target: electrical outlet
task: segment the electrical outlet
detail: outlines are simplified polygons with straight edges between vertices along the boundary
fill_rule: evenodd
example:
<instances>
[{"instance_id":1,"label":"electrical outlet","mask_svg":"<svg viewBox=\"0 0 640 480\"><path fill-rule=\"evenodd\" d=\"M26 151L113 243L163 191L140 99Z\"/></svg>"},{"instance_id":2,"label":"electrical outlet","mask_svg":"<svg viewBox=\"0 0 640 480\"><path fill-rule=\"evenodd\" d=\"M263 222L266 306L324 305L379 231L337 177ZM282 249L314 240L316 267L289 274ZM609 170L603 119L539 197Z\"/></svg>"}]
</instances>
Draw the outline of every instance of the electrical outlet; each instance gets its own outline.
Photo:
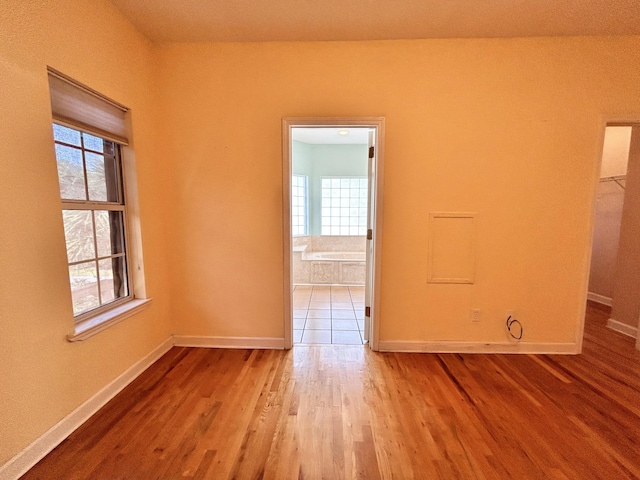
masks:
<instances>
[{"instance_id":1,"label":"electrical outlet","mask_svg":"<svg viewBox=\"0 0 640 480\"><path fill-rule=\"evenodd\" d=\"M472 309L471 312L471 321L474 322L480 322L480 316L481 318L480 312L481 314L480 309Z\"/></svg>"}]
</instances>

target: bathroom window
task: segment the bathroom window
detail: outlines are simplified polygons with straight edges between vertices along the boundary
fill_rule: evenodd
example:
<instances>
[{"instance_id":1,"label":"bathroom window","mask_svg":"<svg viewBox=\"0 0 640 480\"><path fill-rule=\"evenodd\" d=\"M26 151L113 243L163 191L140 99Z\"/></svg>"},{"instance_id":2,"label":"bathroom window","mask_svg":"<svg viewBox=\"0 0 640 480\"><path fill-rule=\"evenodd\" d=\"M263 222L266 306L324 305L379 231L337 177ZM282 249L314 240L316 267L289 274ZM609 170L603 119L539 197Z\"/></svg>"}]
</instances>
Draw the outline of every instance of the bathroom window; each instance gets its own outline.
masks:
<instances>
[{"instance_id":1,"label":"bathroom window","mask_svg":"<svg viewBox=\"0 0 640 480\"><path fill-rule=\"evenodd\" d=\"M292 212L291 216L292 220L292 235L297 236L308 235L308 177L305 175L293 175L292 177L292 199L291 204Z\"/></svg>"},{"instance_id":2,"label":"bathroom window","mask_svg":"<svg viewBox=\"0 0 640 480\"><path fill-rule=\"evenodd\" d=\"M125 223L125 208L119 145L112 141L54 123L53 128L68 264L74 316L79 319L104 307L130 298L130 284L127 265Z\"/></svg>"},{"instance_id":3,"label":"bathroom window","mask_svg":"<svg viewBox=\"0 0 640 480\"><path fill-rule=\"evenodd\" d=\"M323 177L321 181L321 235L366 235L367 221L368 181L366 177Z\"/></svg>"}]
</instances>

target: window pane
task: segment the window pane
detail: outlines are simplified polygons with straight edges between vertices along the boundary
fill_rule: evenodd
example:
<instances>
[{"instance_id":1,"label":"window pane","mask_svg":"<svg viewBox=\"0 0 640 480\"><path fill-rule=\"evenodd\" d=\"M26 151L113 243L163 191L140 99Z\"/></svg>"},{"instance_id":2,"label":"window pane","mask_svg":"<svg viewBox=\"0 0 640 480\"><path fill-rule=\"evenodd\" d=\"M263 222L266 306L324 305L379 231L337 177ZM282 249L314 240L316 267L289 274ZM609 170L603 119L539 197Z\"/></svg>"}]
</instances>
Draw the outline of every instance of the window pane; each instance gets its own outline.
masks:
<instances>
[{"instance_id":1,"label":"window pane","mask_svg":"<svg viewBox=\"0 0 640 480\"><path fill-rule=\"evenodd\" d=\"M82 135L85 149L87 149L99 152L104 152L104 145L105 141L98 137L91 135L87 133L83 133Z\"/></svg>"},{"instance_id":2,"label":"window pane","mask_svg":"<svg viewBox=\"0 0 640 480\"><path fill-rule=\"evenodd\" d=\"M111 211L97 210L95 214L96 230L97 252L98 257L104 257L124 253L124 241L123 214L119 211Z\"/></svg>"},{"instance_id":3,"label":"window pane","mask_svg":"<svg viewBox=\"0 0 640 480\"><path fill-rule=\"evenodd\" d=\"M108 303L119 298L125 297L129 294L127 281L125 257L115 257L117 258L107 259L99 261L101 298L102 304Z\"/></svg>"},{"instance_id":4,"label":"window pane","mask_svg":"<svg viewBox=\"0 0 640 480\"><path fill-rule=\"evenodd\" d=\"M307 195L307 177L304 175L294 175L292 177L292 183L291 194L292 192L291 209L292 235L305 235L307 232L307 213L306 209Z\"/></svg>"},{"instance_id":5,"label":"window pane","mask_svg":"<svg viewBox=\"0 0 640 480\"><path fill-rule=\"evenodd\" d=\"M80 132L57 124L53 124L54 138L55 142L56 141L78 146L81 146L80 139Z\"/></svg>"},{"instance_id":6,"label":"window pane","mask_svg":"<svg viewBox=\"0 0 640 480\"><path fill-rule=\"evenodd\" d=\"M69 270L73 306L74 316L95 308L99 306L99 297L98 290L96 266L95 262L89 262L71 266L70 265Z\"/></svg>"},{"instance_id":7,"label":"window pane","mask_svg":"<svg viewBox=\"0 0 640 480\"><path fill-rule=\"evenodd\" d=\"M366 191L367 178L330 178L332 189L322 189L321 195L323 208L322 215L330 217L327 220L323 219L322 225L337 226L341 228L329 231L333 235L354 235L359 234L359 226L366 223L367 189ZM329 233L323 229L323 234ZM328 204L332 207L327 208Z\"/></svg>"},{"instance_id":8,"label":"window pane","mask_svg":"<svg viewBox=\"0 0 640 480\"><path fill-rule=\"evenodd\" d=\"M98 261L100 276L100 284L101 304L108 303L116 299L114 288L113 267L113 263L112 259Z\"/></svg>"},{"instance_id":9,"label":"window pane","mask_svg":"<svg viewBox=\"0 0 640 480\"><path fill-rule=\"evenodd\" d=\"M71 147L56 144L55 147L61 198L63 199L86 200L85 180L84 176L82 154L81 150Z\"/></svg>"},{"instance_id":10,"label":"window pane","mask_svg":"<svg viewBox=\"0 0 640 480\"><path fill-rule=\"evenodd\" d=\"M92 212L85 210L63 210L63 218L67 250L68 262L71 263L95 258L95 248L93 232Z\"/></svg>"},{"instance_id":11,"label":"window pane","mask_svg":"<svg viewBox=\"0 0 640 480\"><path fill-rule=\"evenodd\" d=\"M89 195L89 199L93 201L101 201L118 202L118 187L116 165L115 156L101 155L89 152L85 152L85 157Z\"/></svg>"},{"instance_id":12,"label":"window pane","mask_svg":"<svg viewBox=\"0 0 640 480\"><path fill-rule=\"evenodd\" d=\"M89 194L89 199L95 201L107 201L107 190L105 177L104 158L102 155L86 152L85 157L87 173L87 178Z\"/></svg>"}]
</instances>

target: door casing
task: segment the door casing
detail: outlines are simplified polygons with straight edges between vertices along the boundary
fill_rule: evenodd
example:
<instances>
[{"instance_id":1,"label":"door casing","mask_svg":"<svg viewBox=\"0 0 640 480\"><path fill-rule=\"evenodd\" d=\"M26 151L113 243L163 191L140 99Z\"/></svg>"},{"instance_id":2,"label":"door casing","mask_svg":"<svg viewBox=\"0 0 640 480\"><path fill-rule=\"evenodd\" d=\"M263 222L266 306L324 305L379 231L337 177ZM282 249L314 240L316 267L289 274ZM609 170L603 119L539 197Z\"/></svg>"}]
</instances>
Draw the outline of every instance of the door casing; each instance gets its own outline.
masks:
<instances>
[{"instance_id":1,"label":"door casing","mask_svg":"<svg viewBox=\"0 0 640 480\"><path fill-rule=\"evenodd\" d=\"M286 117L282 119L283 185L283 262L284 345L285 349L291 349L293 345L292 276L291 221L291 129L297 127L314 128L341 127L350 128L357 127L374 129L375 141L375 154L373 160L374 164L372 181L375 187L371 200L372 204L370 208L374 211L372 228L373 234L372 260L368 263L368 286L371 296L370 300L369 335L369 346L373 351L378 351L379 336L380 290L382 243L382 218L384 159L384 117Z\"/></svg>"}]
</instances>

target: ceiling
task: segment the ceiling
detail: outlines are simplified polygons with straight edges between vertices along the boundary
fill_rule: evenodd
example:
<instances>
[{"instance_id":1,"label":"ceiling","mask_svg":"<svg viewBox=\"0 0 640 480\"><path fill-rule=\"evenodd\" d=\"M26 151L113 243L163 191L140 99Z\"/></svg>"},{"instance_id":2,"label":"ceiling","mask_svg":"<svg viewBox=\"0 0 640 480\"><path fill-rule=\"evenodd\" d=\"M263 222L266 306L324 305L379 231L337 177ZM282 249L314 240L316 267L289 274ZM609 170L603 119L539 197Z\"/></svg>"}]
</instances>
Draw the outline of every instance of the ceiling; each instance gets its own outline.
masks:
<instances>
[{"instance_id":1,"label":"ceiling","mask_svg":"<svg viewBox=\"0 0 640 480\"><path fill-rule=\"evenodd\" d=\"M110 0L142 33L155 42L268 41L385 40L390 39L557 36L594 35L640 35L640 0L234 0Z\"/></svg>"},{"instance_id":2,"label":"ceiling","mask_svg":"<svg viewBox=\"0 0 640 480\"><path fill-rule=\"evenodd\" d=\"M293 127L291 135L292 139L306 143L313 144L368 144L368 138L369 128L347 127L340 128L326 127ZM350 133L341 135L340 131Z\"/></svg>"}]
</instances>

